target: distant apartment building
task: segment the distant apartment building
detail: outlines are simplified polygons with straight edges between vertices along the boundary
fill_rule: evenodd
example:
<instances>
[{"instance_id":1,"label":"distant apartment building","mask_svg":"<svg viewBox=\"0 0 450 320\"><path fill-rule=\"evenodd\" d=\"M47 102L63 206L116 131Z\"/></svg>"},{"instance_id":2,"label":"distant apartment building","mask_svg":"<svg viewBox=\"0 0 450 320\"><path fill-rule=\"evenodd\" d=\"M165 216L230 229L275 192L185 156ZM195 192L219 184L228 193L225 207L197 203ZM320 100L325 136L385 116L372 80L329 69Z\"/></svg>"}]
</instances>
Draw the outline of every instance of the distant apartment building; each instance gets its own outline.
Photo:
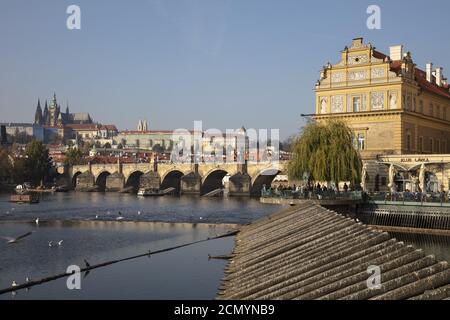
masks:
<instances>
[{"instance_id":1,"label":"distant apartment building","mask_svg":"<svg viewBox=\"0 0 450 320\"><path fill-rule=\"evenodd\" d=\"M9 143L27 143L34 139L44 142L45 140L45 129L41 126L29 123L0 123L0 126L4 126L6 135L6 141Z\"/></svg>"},{"instance_id":2,"label":"distant apartment building","mask_svg":"<svg viewBox=\"0 0 450 320\"><path fill-rule=\"evenodd\" d=\"M183 142L190 142L190 146L189 150L192 150L195 142L194 131L176 131L176 136L174 136L175 130L149 130L147 122L140 120L137 126L137 130L133 130L121 131L114 139L115 144L120 144L126 148L138 148L152 151L163 152L171 152L176 145L182 146ZM196 147L209 154L223 154L226 152L232 152L236 147L240 138L242 138L243 146L248 148L248 142L246 138L246 129L243 127L229 137L222 133L218 134L212 133L206 131L197 133L201 140L201 145Z\"/></svg>"}]
</instances>

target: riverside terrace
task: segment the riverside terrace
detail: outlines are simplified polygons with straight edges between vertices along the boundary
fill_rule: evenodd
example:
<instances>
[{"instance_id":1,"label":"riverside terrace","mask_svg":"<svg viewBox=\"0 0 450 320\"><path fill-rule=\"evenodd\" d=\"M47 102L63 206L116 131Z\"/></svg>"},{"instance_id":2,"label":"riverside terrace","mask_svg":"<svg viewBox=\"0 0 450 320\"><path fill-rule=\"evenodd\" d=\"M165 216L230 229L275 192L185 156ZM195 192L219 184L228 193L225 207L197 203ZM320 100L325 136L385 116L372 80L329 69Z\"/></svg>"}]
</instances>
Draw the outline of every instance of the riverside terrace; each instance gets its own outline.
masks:
<instances>
[{"instance_id":1,"label":"riverside terrace","mask_svg":"<svg viewBox=\"0 0 450 320\"><path fill-rule=\"evenodd\" d=\"M345 192L337 192L332 190L324 191L308 191L304 192L289 190L263 190L260 199L261 203L270 203L294 205L312 201L327 208L332 209L346 216L350 216L371 226L386 231L391 231L440 235L450 235L450 203L448 197L442 193L434 194L416 194L404 192L400 193L363 193L359 191Z\"/></svg>"},{"instance_id":2,"label":"riverside terrace","mask_svg":"<svg viewBox=\"0 0 450 320\"><path fill-rule=\"evenodd\" d=\"M320 203L324 203L334 201L352 201L379 204L400 204L418 206L450 207L450 193L439 193L401 192L389 193L391 192L364 193L361 191L352 191L342 192L331 190L324 191L320 190L307 191L295 190L286 190L269 189L261 191L261 199L310 200L319 201ZM263 200L264 202L268 202L270 200Z\"/></svg>"},{"instance_id":3,"label":"riverside terrace","mask_svg":"<svg viewBox=\"0 0 450 320\"><path fill-rule=\"evenodd\" d=\"M289 208L240 228L235 240L235 248L232 254L218 295L218 299L254 299L258 300L291 299L309 300L313 299L332 300L340 299L361 300L365 299L380 300L412 299L425 300L450 299L450 270L448 262L436 260L434 256L428 256L422 251L391 238L388 233L378 231L320 206L312 201L306 201L300 205ZM373 283L369 270L377 269L379 277Z\"/></svg>"}]
</instances>

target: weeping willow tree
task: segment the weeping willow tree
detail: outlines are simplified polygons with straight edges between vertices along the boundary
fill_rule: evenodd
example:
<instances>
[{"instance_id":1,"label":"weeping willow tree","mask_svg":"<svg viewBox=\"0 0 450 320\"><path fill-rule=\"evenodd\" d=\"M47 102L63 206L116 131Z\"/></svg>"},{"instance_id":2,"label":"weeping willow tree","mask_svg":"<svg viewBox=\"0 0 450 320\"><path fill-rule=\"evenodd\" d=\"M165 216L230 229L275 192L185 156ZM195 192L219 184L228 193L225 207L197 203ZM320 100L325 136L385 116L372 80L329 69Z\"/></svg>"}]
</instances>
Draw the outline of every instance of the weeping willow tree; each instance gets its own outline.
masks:
<instances>
[{"instance_id":1,"label":"weeping willow tree","mask_svg":"<svg viewBox=\"0 0 450 320\"><path fill-rule=\"evenodd\" d=\"M288 165L288 174L290 179L296 179L301 180L305 178L306 173L311 181L332 181L336 182L345 181L349 181L353 183L359 183L361 178L362 161L358 152L355 148L353 142L353 132L344 122L335 120L330 120L322 123L312 122L307 124L300 135L295 142L293 149L293 156Z\"/></svg>"}]
</instances>

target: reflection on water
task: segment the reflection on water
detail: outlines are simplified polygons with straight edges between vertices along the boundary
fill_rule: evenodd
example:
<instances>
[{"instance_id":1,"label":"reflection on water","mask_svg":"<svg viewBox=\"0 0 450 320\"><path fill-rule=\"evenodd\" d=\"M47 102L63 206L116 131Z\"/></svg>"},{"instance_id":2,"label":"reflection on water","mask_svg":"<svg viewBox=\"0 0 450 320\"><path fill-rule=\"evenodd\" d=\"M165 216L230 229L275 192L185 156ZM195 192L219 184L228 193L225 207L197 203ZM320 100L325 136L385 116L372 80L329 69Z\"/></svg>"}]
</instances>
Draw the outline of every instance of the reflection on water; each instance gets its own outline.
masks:
<instances>
[{"instance_id":1,"label":"reflection on water","mask_svg":"<svg viewBox=\"0 0 450 320\"><path fill-rule=\"evenodd\" d=\"M84 258L91 264L95 264L116 259L196 241L228 232L233 226L225 225L152 223L142 222L137 223L109 222L58 222L39 226L31 236L16 244L0 243L0 251L2 255L0 274L0 288L9 287L14 279L18 283L24 282L25 278L38 279L49 275L63 273L69 265L74 264L84 267ZM83 290L79 292L68 291L63 279L32 288L28 293L22 289L15 298L134 298L139 299L158 298L214 298L224 264L215 260L208 261L208 254L218 255L229 253L233 245L232 237L208 242L145 258L125 262L92 271L83 283ZM18 235L33 227L28 223L0 223L0 234ZM55 241L64 240L62 247L48 247L48 241ZM8 298L8 295L2 295L0 298ZM113 291L112 286L118 286ZM198 285L193 284L198 281Z\"/></svg>"},{"instance_id":2,"label":"reflection on water","mask_svg":"<svg viewBox=\"0 0 450 320\"><path fill-rule=\"evenodd\" d=\"M45 194L40 203L34 205L9 203L7 195L0 195L0 236L16 237L29 231L34 231L32 235L15 244L7 244L5 240L0 242L0 288L9 287L14 279L18 283L23 283L26 277L36 279L64 272L68 266L74 264L84 267L84 259L94 264L131 256L213 237L233 229L235 223L242 224L279 210L279 206L262 205L256 199L204 199L197 197L175 197L140 198L129 194L73 193ZM27 291L19 290L14 299L44 299L48 298L77 299L99 299L103 298L132 299L210 299L215 297L226 261L208 260L208 255L222 255L231 252L233 245L233 237L207 242L150 257L135 259L91 271L83 281L81 291L68 291L65 278L34 287ZM63 246L49 246L50 240L54 243L63 239ZM11 294L4 294L0 299L12 298ZM124 221L116 221L120 211ZM34 221L38 216L40 220L38 226Z\"/></svg>"},{"instance_id":3,"label":"reflection on water","mask_svg":"<svg viewBox=\"0 0 450 320\"><path fill-rule=\"evenodd\" d=\"M106 193L89 193L71 192L65 193L43 194L41 202L33 205L8 203L9 195L0 195L0 220L26 220L33 221L38 217L42 220L65 220L69 219L80 220L115 220L118 216L119 210L126 220L143 221L188 222L234 223L242 224L249 222L278 210L279 206L275 205L263 205L257 199L185 197L140 197L130 194Z\"/></svg>"}]
</instances>

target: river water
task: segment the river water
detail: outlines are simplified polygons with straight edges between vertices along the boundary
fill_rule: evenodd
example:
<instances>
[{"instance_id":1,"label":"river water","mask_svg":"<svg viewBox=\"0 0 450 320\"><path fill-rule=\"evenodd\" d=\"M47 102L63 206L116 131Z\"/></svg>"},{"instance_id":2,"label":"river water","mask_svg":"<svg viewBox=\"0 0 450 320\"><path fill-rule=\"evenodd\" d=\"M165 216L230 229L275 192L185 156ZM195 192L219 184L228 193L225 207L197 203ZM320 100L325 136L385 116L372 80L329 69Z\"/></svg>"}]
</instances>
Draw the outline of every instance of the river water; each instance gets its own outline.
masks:
<instances>
[{"instance_id":1,"label":"river water","mask_svg":"<svg viewBox=\"0 0 450 320\"><path fill-rule=\"evenodd\" d=\"M11 204L8 195L0 195L0 237L16 237L30 231L34 233L15 244L8 244L2 238L0 244L0 289L9 287L13 280L22 284L27 277L33 280L64 272L71 265L85 266L85 259L92 265L113 260L214 237L232 230L239 224L244 224L279 210L281 206L263 205L256 199L180 197L154 197L142 198L129 194L83 193L66 193L44 194L39 204ZM0 295L0 299L210 299L215 298L226 261L208 259L208 255L223 255L232 252L234 243L231 237L199 243L172 251L118 263L94 270L81 278L81 290L67 290L66 277L11 294ZM61 246L55 244L63 239ZM34 221L39 217L39 225Z\"/></svg>"},{"instance_id":2,"label":"river water","mask_svg":"<svg viewBox=\"0 0 450 320\"><path fill-rule=\"evenodd\" d=\"M11 204L7 194L0 195L0 237L16 237L31 231L34 233L15 244L7 244L6 240L0 238L0 290L9 287L13 280L20 284L28 277L33 280L65 272L69 265L85 266L85 259L92 265L206 239L234 230L236 226L247 223L280 210L282 206L262 204L256 199L181 197L153 197L143 198L128 194L70 192L66 193L44 194L39 204ZM208 259L208 255L215 256L231 253L234 245L234 238L230 237L200 243L167 252L126 261L93 270L88 274L82 274L81 290L67 290L66 277L31 288L1 295L0 299L214 299L227 261ZM423 249L426 253L436 255L437 259L450 261L450 238L418 235L391 234L399 240ZM61 247L55 244L63 239ZM39 225L34 221L39 217Z\"/></svg>"}]
</instances>

